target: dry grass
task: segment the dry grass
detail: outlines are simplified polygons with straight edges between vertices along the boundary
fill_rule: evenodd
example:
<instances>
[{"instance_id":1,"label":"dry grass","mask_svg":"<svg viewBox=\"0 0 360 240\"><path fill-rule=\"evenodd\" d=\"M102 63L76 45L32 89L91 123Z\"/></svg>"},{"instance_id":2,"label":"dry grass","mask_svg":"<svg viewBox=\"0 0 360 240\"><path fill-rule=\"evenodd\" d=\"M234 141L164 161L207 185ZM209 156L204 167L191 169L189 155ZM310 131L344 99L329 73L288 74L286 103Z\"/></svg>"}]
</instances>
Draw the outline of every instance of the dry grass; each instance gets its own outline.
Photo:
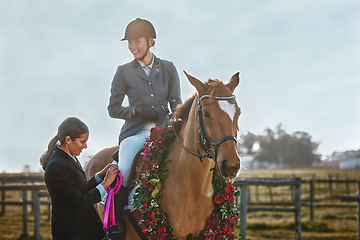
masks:
<instances>
[{"instance_id":1,"label":"dry grass","mask_svg":"<svg viewBox=\"0 0 360 240\"><path fill-rule=\"evenodd\" d=\"M338 208L320 207L314 209L314 221L310 221L310 208L303 206L301 209L301 220L302 230L301 235L302 239L314 240L319 239L358 239L358 228L356 208ZM262 239L275 239L282 240L295 238L294 214L287 212L249 212L247 216L247 239L255 240ZM360 181L360 170L316 169L282 170L248 170L241 174L239 178L287 178L300 177L306 180L314 179L353 180ZM348 194L353 195L357 192L357 184L332 184L333 195L329 194L329 183L317 183L315 186L315 204L322 204L356 205L356 203L345 203L340 201L340 197ZM263 186L251 186L247 193L251 196L247 198L249 203L271 203L270 194L272 192L272 202L292 202L292 192L290 186L273 187L271 188ZM308 202L310 197L310 189L308 184L302 184L302 203Z\"/></svg>"},{"instance_id":2,"label":"dry grass","mask_svg":"<svg viewBox=\"0 0 360 240\"><path fill-rule=\"evenodd\" d=\"M314 214L314 221L310 221L310 212L308 207L302 207L301 214L302 230L301 237L306 240L358 239L356 208L316 208ZM281 212L250 212L247 216L247 239L255 240L266 239L275 239L279 240L294 239L295 235L294 226L294 214ZM274 177L279 178L301 177L304 179L328 179L330 176L333 179L349 179L360 180L360 170L345 170L302 169L298 170L248 170L241 174L240 178L270 178ZM23 231L22 210L22 206L11 206L7 205L5 215L0 216L0 240L26 239L30 238L21 237ZM355 203L340 203L339 196L345 195L345 186L340 184L334 184L333 189L334 195L332 199L328 192L328 184L318 184L316 187L316 203L349 204L355 205ZM269 187L259 187L251 186L250 191L250 203L263 202L270 202L269 191ZM41 206L40 236L44 240L51 239L51 226L48 217L48 210L47 206ZM273 201L291 201L291 188L287 187L272 188ZM28 206L28 230L29 236L34 236L34 216L31 210L31 206ZM6 193L6 201L22 201L22 192L10 191ZM307 201L309 198L309 187L303 184L302 189L302 201ZM349 190L352 196L357 190L356 185L350 185ZM30 192L27 199L31 199ZM257 190L258 196L255 195Z\"/></svg>"}]
</instances>

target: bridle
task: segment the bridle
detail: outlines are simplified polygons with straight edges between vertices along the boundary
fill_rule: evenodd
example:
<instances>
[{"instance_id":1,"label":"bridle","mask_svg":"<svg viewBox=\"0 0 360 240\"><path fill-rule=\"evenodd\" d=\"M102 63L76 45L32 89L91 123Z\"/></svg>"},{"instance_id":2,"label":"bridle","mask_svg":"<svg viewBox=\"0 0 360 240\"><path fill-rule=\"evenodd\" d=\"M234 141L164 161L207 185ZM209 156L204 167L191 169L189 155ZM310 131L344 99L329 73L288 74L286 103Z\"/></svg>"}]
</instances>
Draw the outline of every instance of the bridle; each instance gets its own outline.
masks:
<instances>
[{"instance_id":1,"label":"bridle","mask_svg":"<svg viewBox=\"0 0 360 240\"><path fill-rule=\"evenodd\" d=\"M177 135L178 134L175 134L178 141L184 150L193 155L198 157L202 163L202 158L207 158L211 162L217 162L217 156L218 148L220 144L227 140L233 140L237 142L236 138L232 135L228 135L224 137L217 141L213 141L209 140L206 136L204 127L203 120L202 108L200 104L205 98L210 98L210 95L204 95L198 98L197 115L198 113L198 132L199 136L200 144L202 148L205 152L207 154L200 154L200 150L197 150L197 153L192 152L185 147L181 142ZM231 95L227 97L215 97L212 99L217 100L229 100L234 99L237 97L235 95ZM211 145L215 147L215 151L210 147ZM211 157L211 152L214 156L215 157ZM215 169L210 169L213 170Z\"/></svg>"}]
</instances>

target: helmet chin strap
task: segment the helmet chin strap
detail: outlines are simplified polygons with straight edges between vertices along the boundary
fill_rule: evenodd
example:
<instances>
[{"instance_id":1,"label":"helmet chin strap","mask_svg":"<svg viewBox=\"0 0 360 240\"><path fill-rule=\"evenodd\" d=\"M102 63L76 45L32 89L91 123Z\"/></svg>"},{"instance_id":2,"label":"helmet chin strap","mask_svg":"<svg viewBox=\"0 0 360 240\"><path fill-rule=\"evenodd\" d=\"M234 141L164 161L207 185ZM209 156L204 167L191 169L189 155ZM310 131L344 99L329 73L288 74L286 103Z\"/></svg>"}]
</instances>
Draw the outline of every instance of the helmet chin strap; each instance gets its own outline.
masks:
<instances>
[{"instance_id":1,"label":"helmet chin strap","mask_svg":"<svg viewBox=\"0 0 360 240\"><path fill-rule=\"evenodd\" d=\"M143 61L147 55L149 51L149 47L150 49L149 44L149 39L147 42L147 49L145 53L142 57L136 59L140 60L138 61Z\"/></svg>"}]
</instances>

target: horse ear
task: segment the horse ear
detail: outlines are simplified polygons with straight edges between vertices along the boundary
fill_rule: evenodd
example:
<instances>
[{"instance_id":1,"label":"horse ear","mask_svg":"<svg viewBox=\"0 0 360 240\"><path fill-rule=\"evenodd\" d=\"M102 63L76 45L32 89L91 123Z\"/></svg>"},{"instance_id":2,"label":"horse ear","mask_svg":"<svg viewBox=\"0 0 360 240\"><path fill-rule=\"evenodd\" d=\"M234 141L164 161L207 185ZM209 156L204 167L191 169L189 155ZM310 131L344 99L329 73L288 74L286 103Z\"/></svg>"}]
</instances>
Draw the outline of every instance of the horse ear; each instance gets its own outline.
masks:
<instances>
[{"instance_id":1,"label":"horse ear","mask_svg":"<svg viewBox=\"0 0 360 240\"><path fill-rule=\"evenodd\" d=\"M240 79L239 78L239 72L238 72L234 74L231 78L229 82L229 83L226 84L226 85L230 90L233 93L235 89L239 83Z\"/></svg>"},{"instance_id":2,"label":"horse ear","mask_svg":"<svg viewBox=\"0 0 360 240\"><path fill-rule=\"evenodd\" d=\"M203 91L206 86L205 84L196 78L188 74L184 71L184 72L188 79L191 84L196 88L199 93Z\"/></svg>"}]
</instances>

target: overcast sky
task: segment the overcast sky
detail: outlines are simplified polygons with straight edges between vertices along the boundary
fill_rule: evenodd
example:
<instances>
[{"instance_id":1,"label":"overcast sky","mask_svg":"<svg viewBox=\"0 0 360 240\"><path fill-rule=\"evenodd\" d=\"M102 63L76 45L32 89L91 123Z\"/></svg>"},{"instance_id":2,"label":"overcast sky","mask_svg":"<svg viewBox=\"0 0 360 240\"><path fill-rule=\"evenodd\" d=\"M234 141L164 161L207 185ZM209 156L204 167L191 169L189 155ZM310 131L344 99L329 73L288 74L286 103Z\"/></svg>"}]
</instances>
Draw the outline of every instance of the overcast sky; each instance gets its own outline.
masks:
<instances>
[{"instance_id":1,"label":"overcast sky","mask_svg":"<svg viewBox=\"0 0 360 240\"><path fill-rule=\"evenodd\" d=\"M49 140L56 135L58 126L67 116L77 116L90 127L90 137L87 150L83 151L80 159L83 164L87 157L104 148L116 145L122 121L109 118L107 111L111 82L117 66L133 60L125 42L121 42L126 25L138 16L150 20L155 26L158 38L153 52L156 56L173 62L177 68L180 76L183 100L189 98L195 90L186 79L183 70L204 81L212 77L227 82L234 73L241 72L241 82L235 92L238 103L242 109L242 115L239 121L240 133L252 132L260 135L267 127L274 129L280 122L288 133L304 131L312 135L313 141L320 142L318 153L328 156L335 151L358 150L360 146L360 2L356 0L238 0L216 1L202 0L198 1L188 0L119 1L103 0L96 1L76 0L49 1L43 0L1 0L0 6L0 171L14 172L23 170L24 165L30 165L32 170L40 170L39 157L46 150Z\"/></svg>"}]
</instances>

